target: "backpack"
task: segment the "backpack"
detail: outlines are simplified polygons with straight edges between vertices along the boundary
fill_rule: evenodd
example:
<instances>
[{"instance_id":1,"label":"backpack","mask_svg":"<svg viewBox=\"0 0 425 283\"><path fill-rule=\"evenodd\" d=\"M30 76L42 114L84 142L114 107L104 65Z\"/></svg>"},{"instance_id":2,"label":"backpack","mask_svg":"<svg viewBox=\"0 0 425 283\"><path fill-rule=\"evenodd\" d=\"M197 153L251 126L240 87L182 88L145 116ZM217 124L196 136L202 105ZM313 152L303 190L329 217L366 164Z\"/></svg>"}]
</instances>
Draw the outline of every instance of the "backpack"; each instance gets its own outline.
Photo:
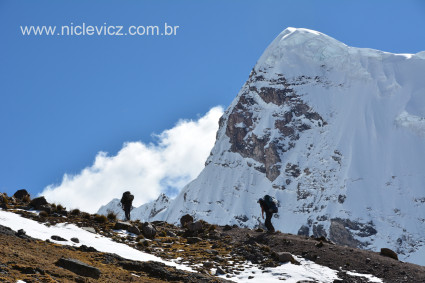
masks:
<instances>
[{"instance_id":1,"label":"backpack","mask_svg":"<svg viewBox=\"0 0 425 283\"><path fill-rule=\"evenodd\" d=\"M269 212L276 213L278 212L278 202L274 197L267 195L264 196L264 201L266 205Z\"/></svg>"},{"instance_id":2,"label":"backpack","mask_svg":"<svg viewBox=\"0 0 425 283\"><path fill-rule=\"evenodd\" d=\"M133 195L128 191L126 191L123 195L121 201L122 204L130 204L134 199L134 195Z\"/></svg>"}]
</instances>

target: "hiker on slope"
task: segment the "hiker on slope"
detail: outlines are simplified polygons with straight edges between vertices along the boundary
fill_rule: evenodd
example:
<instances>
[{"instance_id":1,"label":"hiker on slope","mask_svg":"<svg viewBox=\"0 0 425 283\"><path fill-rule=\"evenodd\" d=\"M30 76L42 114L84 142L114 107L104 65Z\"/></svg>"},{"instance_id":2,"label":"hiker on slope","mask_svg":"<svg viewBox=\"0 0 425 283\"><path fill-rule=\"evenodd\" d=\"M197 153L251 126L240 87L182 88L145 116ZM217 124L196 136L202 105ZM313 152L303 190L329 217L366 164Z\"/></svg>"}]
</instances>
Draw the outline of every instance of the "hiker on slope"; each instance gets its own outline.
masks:
<instances>
[{"instance_id":1,"label":"hiker on slope","mask_svg":"<svg viewBox=\"0 0 425 283\"><path fill-rule=\"evenodd\" d=\"M262 218L264 219L264 211L266 214L265 225L269 232L274 232L275 230L274 226L272 225L271 221L273 214L278 212L277 204L277 200L269 195L265 195L264 197L259 199L256 203L259 203L261 207Z\"/></svg>"},{"instance_id":2,"label":"hiker on slope","mask_svg":"<svg viewBox=\"0 0 425 283\"><path fill-rule=\"evenodd\" d=\"M130 212L132 208L132 203L134 199L134 195L131 194L130 191L127 191L123 193L121 200L121 205L125 213L126 220L129 221L130 219Z\"/></svg>"}]
</instances>

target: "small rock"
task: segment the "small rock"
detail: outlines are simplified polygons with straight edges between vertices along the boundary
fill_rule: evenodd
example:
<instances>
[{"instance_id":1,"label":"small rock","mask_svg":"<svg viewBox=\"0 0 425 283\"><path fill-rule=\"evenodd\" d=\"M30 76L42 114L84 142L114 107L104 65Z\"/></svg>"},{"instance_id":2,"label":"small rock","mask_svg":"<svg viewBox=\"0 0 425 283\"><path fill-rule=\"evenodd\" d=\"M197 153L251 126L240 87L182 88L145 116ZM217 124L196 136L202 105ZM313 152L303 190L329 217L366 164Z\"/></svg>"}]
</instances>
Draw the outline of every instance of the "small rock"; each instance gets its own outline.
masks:
<instances>
[{"instance_id":1,"label":"small rock","mask_svg":"<svg viewBox=\"0 0 425 283\"><path fill-rule=\"evenodd\" d=\"M97 252L97 250L95 248L86 246L87 245L82 245L77 249L83 252Z\"/></svg>"},{"instance_id":2,"label":"small rock","mask_svg":"<svg viewBox=\"0 0 425 283\"><path fill-rule=\"evenodd\" d=\"M380 255L392 258L396 260L398 260L398 257L396 253L390 249L386 248L381 248L381 250Z\"/></svg>"},{"instance_id":3,"label":"small rock","mask_svg":"<svg viewBox=\"0 0 425 283\"><path fill-rule=\"evenodd\" d=\"M372 260L370 258L366 258L366 263L368 263Z\"/></svg>"},{"instance_id":4,"label":"small rock","mask_svg":"<svg viewBox=\"0 0 425 283\"><path fill-rule=\"evenodd\" d=\"M67 240L59 236L55 235L51 236L51 239L57 241L67 241Z\"/></svg>"},{"instance_id":5,"label":"small rock","mask_svg":"<svg viewBox=\"0 0 425 283\"><path fill-rule=\"evenodd\" d=\"M24 229L19 229L16 234L18 237L21 236L26 235L26 231L22 230Z\"/></svg>"},{"instance_id":6,"label":"small rock","mask_svg":"<svg viewBox=\"0 0 425 283\"><path fill-rule=\"evenodd\" d=\"M93 279L97 279L100 277L101 273L99 269L94 267L75 259L68 258L64 258L62 257L55 263L57 267L58 266L61 267L75 273L81 276L95 278Z\"/></svg>"},{"instance_id":7,"label":"small rock","mask_svg":"<svg viewBox=\"0 0 425 283\"><path fill-rule=\"evenodd\" d=\"M75 243L79 243L79 239L74 237L70 239L71 241Z\"/></svg>"},{"instance_id":8,"label":"small rock","mask_svg":"<svg viewBox=\"0 0 425 283\"><path fill-rule=\"evenodd\" d=\"M220 274L223 275L227 273L219 266L218 265L216 272L218 274Z\"/></svg>"},{"instance_id":9,"label":"small rock","mask_svg":"<svg viewBox=\"0 0 425 283\"><path fill-rule=\"evenodd\" d=\"M318 249L319 248L323 247L324 243L323 245L323 241L321 241L315 245Z\"/></svg>"},{"instance_id":10,"label":"small rock","mask_svg":"<svg viewBox=\"0 0 425 283\"><path fill-rule=\"evenodd\" d=\"M188 224L193 222L194 220L194 219L191 215L187 214L183 216L180 219L181 226L184 227Z\"/></svg>"},{"instance_id":11,"label":"small rock","mask_svg":"<svg viewBox=\"0 0 425 283\"><path fill-rule=\"evenodd\" d=\"M218 251L210 249L206 249L205 252L209 253L210 254L217 255L220 253Z\"/></svg>"},{"instance_id":12,"label":"small rock","mask_svg":"<svg viewBox=\"0 0 425 283\"><path fill-rule=\"evenodd\" d=\"M187 239L187 243L190 244L194 244L202 241L202 239L198 237L188 237Z\"/></svg>"},{"instance_id":13,"label":"small rock","mask_svg":"<svg viewBox=\"0 0 425 283\"><path fill-rule=\"evenodd\" d=\"M204 262L203 265L204 267L209 269L215 266L214 265L212 262L206 261L208 262Z\"/></svg>"},{"instance_id":14,"label":"small rock","mask_svg":"<svg viewBox=\"0 0 425 283\"><path fill-rule=\"evenodd\" d=\"M171 231L167 231L166 234L169 238L170 237L175 238L176 236L176 234L175 233Z\"/></svg>"},{"instance_id":15,"label":"small rock","mask_svg":"<svg viewBox=\"0 0 425 283\"><path fill-rule=\"evenodd\" d=\"M96 230L92 227L81 227L81 229L82 229L89 232L94 233L96 233Z\"/></svg>"}]
</instances>

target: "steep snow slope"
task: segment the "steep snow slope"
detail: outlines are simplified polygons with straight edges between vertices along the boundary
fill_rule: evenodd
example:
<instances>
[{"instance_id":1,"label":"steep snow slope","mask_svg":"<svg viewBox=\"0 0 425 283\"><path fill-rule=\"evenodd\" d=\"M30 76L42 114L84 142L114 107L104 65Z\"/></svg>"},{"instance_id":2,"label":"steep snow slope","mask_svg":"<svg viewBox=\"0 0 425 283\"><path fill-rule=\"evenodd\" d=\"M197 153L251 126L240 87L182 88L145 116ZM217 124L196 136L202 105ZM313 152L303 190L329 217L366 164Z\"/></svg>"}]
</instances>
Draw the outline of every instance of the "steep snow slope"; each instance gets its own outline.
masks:
<instances>
[{"instance_id":1,"label":"steep snow slope","mask_svg":"<svg viewBox=\"0 0 425 283\"><path fill-rule=\"evenodd\" d=\"M151 217L146 214L140 218L177 223L181 215L188 213L212 223L231 224L253 227L262 222L257 199L267 194L275 196L280 202L280 209L273 222L277 229L290 233L324 235L339 243L376 250L386 246L397 251L402 259L425 265L425 157L425 59L423 52L416 54L393 54L376 50L350 47L321 33L305 29L287 28L271 43L254 67L248 80L221 119L216 142L204 169L196 179L186 186L168 208Z\"/></svg>"}]
</instances>

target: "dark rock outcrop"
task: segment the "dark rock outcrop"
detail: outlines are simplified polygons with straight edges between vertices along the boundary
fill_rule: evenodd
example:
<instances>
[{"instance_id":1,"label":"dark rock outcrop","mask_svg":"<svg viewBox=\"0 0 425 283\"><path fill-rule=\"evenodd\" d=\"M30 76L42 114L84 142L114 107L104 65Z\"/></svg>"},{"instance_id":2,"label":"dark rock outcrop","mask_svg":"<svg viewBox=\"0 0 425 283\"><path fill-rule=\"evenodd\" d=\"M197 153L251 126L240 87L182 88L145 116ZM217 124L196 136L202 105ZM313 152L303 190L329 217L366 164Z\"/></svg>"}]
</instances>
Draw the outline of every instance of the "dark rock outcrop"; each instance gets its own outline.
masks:
<instances>
[{"instance_id":1,"label":"dark rock outcrop","mask_svg":"<svg viewBox=\"0 0 425 283\"><path fill-rule=\"evenodd\" d=\"M162 263L150 261L146 262L126 261L122 261L118 263L123 269L131 271L139 272L143 272L149 274L149 276L160 279L165 281L182 282L231 282L226 280L213 277L197 273L187 273L183 271L174 268L168 267Z\"/></svg>"},{"instance_id":2,"label":"dark rock outcrop","mask_svg":"<svg viewBox=\"0 0 425 283\"><path fill-rule=\"evenodd\" d=\"M370 222L366 223L362 223L348 219L335 218L331 219L331 223L329 231L329 235L330 239L334 242L342 245L346 245L352 247L362 247L366 245L366 244L354 238L354 236L361 238L368 237L376 234L377 230L374 228L374 224Z\"/></svg>"},{"instance_id":3,"label":"dark rock outcrop","mask_svg":"<svg viewBox=\"0 0 425 283\"><path fill-rule=\"evenodd\" d=\"M65 258L60 258L56 263L57 266L61 267L77 274L81 276L95 278L93 279L97 279L100 277L101 273L99 269L94 267L75 259Z\"/></svg>"}]
</instances>

